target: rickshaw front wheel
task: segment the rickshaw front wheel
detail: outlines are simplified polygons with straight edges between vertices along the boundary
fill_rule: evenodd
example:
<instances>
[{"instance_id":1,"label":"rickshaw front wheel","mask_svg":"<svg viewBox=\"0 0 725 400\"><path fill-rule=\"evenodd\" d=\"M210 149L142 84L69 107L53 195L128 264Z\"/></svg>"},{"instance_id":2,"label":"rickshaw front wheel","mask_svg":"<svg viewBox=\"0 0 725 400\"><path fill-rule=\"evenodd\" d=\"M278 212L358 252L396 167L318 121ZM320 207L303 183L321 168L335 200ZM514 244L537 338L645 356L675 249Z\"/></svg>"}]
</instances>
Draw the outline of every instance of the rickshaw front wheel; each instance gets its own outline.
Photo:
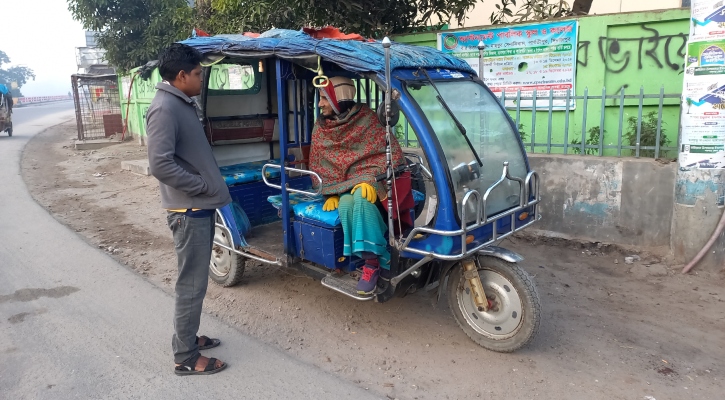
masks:
<instances>
[{"instance_id":1,"label":"rickshaw front wheel","mask_svg":"<svg viewBox=\"0 0 725 400\"><path fill-rule=\"evenodd\" d=\"M468 280L464 278L463 269L460 265L452 271L448 279L447 291L448 301L454 317L461 328L472 340L487 349L499 352L512 352L528 344L535 336L539 328L541 316L541 307L538 293L531 277L518 264L487 256L478 256L478 273L488 301L489 309L484 311L477 308L470 294L471 290Z\"/></svg>"},{"instance_id":2,"label":"rickshaw front wheel","mask_svg":"<svg viewBox=\"0 0 725 400\"><path fill-rule=\"evenodd\" d=\"M9 137L12 137L13 131L12 123L11 123L7 130L6 130Z\"/></svg>"},{"instance_id":3,"label":"rickshaw front wheel","mask_svg":"<svg viewBox=\"0 0 725 400\"><path fill-rule=\"evenodd\" d=\"M209 276L215 283L223 287L229 287L237 285L241 281L245 268L246 258L222 247L213 243L209 269ZM215 227L214 241L223 244L228 247L233 247L232 240L222 228ZM220 223L220 218L217 214L217 222Z\"/></svg>"}]
</instances>

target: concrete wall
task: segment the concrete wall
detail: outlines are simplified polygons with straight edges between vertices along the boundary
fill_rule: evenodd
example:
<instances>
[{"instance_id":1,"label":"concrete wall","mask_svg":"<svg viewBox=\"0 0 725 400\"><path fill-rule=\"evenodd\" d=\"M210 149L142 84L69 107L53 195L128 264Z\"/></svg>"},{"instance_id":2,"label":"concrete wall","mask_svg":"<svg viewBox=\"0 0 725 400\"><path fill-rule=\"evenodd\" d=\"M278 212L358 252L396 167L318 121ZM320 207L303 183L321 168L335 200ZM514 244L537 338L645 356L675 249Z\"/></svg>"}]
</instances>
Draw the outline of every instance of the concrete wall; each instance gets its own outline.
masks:
<instances>
[{"instance_id":1,"label":"concrete wall","mask_svg":"<svg viewBox=\"0 0 725 400\"><path fill-rule=\"evenodd\" d=\"M711 170L693 169L679 171L675 185L675 199L671 243L672 250L676 261L683 264L690 261L710 238L725 209L725 170ZM725 231L717 240L703 260L697 265L697 269L702 270L721 271L725 266Z\"/></svg>"},{"instance_id":2,"label":"concrete wall","mask_svg":"<svg viewBox=\"0 0 725 400\"><path fill-rule=\"evenodd\" d=\"M541 211L543 219L536 229L551 234L600 242L649 247L670 246L670 238L676 167L675 163L665 164L645 159L551 155L529 155L530 166L539 173L541 179L542 201Z\"/></svg>"},{"instance_id":3,"label":"concrete wall","mask_svg":"<svg viewBox=\"0 0 725 400\"><path fill-rule=\"evenodd\" d=\"M131 74L119 77L120 86L122 89L119 94L121 98L121 106L124 117L128 114L128 132L142 144L145 144L145 122L146 114L156 92L155 85L162 81L157 69L155 69L148 80L144 80L139 76L135 74L136 70L131 71ZM129 89L131 94L130 101L128 97Z\"/></svg>"}]
</instances>

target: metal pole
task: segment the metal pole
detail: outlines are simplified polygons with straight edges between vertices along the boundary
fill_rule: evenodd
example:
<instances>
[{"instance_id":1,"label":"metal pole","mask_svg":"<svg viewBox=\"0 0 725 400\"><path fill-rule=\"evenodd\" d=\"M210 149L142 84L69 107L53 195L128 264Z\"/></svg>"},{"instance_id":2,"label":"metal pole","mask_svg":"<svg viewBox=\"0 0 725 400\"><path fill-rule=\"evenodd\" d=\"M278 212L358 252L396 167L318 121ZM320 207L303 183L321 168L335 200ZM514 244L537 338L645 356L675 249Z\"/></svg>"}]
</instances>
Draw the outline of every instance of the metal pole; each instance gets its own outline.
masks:
<instances>
[{"instance_id":1,"label":"metal pole","mask_svg":"<svg viewBox=\"0 0 725 400\"><path fill-rule=\"evenodd\" d=\"M389 242L391 246L395 246L395 239L393 219L393 200L392 196L393 182L393 171L392 150L391 146L392 140L392 135L390 123L392 94L391 81L391 66L390 62L391 42L389 38L385 37L382 42L385 53L385 77L386 85L385 106L386 132L386 151L387 173L387 199L389 238Z\"/></svg>"},{"instance_id":2,"label":"metal pole","mask_svg":"<svg viewBox=\"0 0 725 400\"><path fill-rule=\"evenodd\" d=\"M76 119L77 127L78 140L83 140L84 138L83 124L81 99L79 95L78 86L78 78L76 75L72 75L71 78L74 98Z\"/></svg>"},{"instance_id":3,"label":"metal pole","mask_svg":"<svg viewBox=\"0 0 725 400\"><path fill-rule=\"evenodd\" d=\"M482 42L484 41L479 41L478 45L477 45L479 52L479 77L483 82L484 78L484 52L486 45Z\"/></svg>"},{"instance_id":4,"label":"metal pole","mask_svg":"<svg viewBox=\"0 0 725 400\"><path fill-rule=\"evenodd\" d=\"M479 150L481 154L485 154L484 144L484 140L480 140L485 137L485 141L488 142L488 133L486 127L483 110L479 110L479 123L480 127L479 142ZM479 50L479 77L483 83L484 77L484 54L485 46L483 42L484 41L480 41L477 46ZM502 106L506 107L505 106L505 90L502 96Z\"/></svg>"}]
</instances>

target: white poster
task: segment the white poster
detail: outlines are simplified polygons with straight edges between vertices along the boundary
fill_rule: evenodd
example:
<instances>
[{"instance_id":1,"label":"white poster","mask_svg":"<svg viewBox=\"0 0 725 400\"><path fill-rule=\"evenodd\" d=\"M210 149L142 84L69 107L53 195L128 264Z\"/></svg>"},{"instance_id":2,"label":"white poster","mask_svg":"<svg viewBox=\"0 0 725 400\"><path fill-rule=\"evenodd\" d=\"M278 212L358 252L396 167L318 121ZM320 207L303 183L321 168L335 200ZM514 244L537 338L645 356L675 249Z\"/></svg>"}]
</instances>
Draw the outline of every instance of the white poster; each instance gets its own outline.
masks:
<instances>
[{"instance_id":1,"label":"white poster","mask_svg":"<svg viewBox=\"0 0 725 400\"><path fill-rule=\"evenodd\" d=\"M681 140L679 162L681 169L725 169L725 29L721 26L725 22L724 1L694 0L692 6L692 20L690 40L688 47L683 84L683 97L681 127Z\"/></svg>"},{"instance_id":2,"label":"white poster","mask_svg":"<svg viewBox=\"0 0 725 400\"><path fill-rule=\"evenodd\" d=\"M515 100L518 90L524 98L531 97L536 89L537 109L549 109L549 94L558 97L566 97L568 90L573 98L575 94L575 86L578 25L577 21L563 21L472 31L458 31L438 34L438 49L464 60L475 70L479 72L479 51L477 47L480 41L485 45L483 74L481 78L499 99L505 91L507 107L516 107ZM567 108L565 99L555 99L553 103L553 110L563 110ZM532 100L521 100L521 106L525 108L533 107ZM575 101L571 99L569 110L575 109Z\"/></svg>"},{"instance_id":3,"label":"white poster","mask_svg":"<svg viewBox=\"0 0 725 400\"><path fill-rule=\"evenodd\" d=\"M690 40L695 41L725 39L725 1L721 0L693 0L691 7L691 25Z\"/></svg>"}]
</instances>

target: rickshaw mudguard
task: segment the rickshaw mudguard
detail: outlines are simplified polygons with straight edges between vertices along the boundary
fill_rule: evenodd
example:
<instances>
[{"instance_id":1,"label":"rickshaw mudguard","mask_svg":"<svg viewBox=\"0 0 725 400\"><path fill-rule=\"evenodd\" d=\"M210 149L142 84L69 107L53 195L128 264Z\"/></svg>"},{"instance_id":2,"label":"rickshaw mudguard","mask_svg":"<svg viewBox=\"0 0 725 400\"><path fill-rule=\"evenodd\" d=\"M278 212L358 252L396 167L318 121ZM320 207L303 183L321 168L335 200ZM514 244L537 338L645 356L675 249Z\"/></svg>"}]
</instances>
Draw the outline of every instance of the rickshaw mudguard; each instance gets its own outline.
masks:
<instances>
[{"instance_id":1,"label":"rickshaw mudguard","mask_svg":"<svg viewBox=\"0 0 725 400\"><path fill-rule=\"evenodd\" d=\"M235 249L241 247L243 242L245 243L239 232L237 225L234 218L231 203L225 206L218 209L218 215L221 217L223 225L228 228L230 235L232 239L233 246Z\"/></svg>"},{"instance_id":2,"label":"rickshaw mudguard","mask_svg":"<svg viewBox=\"0 0 725 400\"><path fill-rule=\"evenodd\" d=\"M488 246L478 251L477 255L489 256L500 259L507 262L516 263L523 261L525 258L521 255L508 249L496 246ZM440 301L445 292L450 274L454 267L461 261L451 261L443 265L439 281L437 297L437 301Z\"/></svg>"},{"instance_id":3,"label":"rickshaw mudguard","mask_svg":"<svg viewBox=\"0 0 725 400\"><path fill-rule=\"evenodd\" d=\"M513 263L517 263L523 261L524 257L517 253L508 249L496 246L488 246L478 251L479 255L489 256L500 259L507 262Z\"/></svg>"}]
</instances>

